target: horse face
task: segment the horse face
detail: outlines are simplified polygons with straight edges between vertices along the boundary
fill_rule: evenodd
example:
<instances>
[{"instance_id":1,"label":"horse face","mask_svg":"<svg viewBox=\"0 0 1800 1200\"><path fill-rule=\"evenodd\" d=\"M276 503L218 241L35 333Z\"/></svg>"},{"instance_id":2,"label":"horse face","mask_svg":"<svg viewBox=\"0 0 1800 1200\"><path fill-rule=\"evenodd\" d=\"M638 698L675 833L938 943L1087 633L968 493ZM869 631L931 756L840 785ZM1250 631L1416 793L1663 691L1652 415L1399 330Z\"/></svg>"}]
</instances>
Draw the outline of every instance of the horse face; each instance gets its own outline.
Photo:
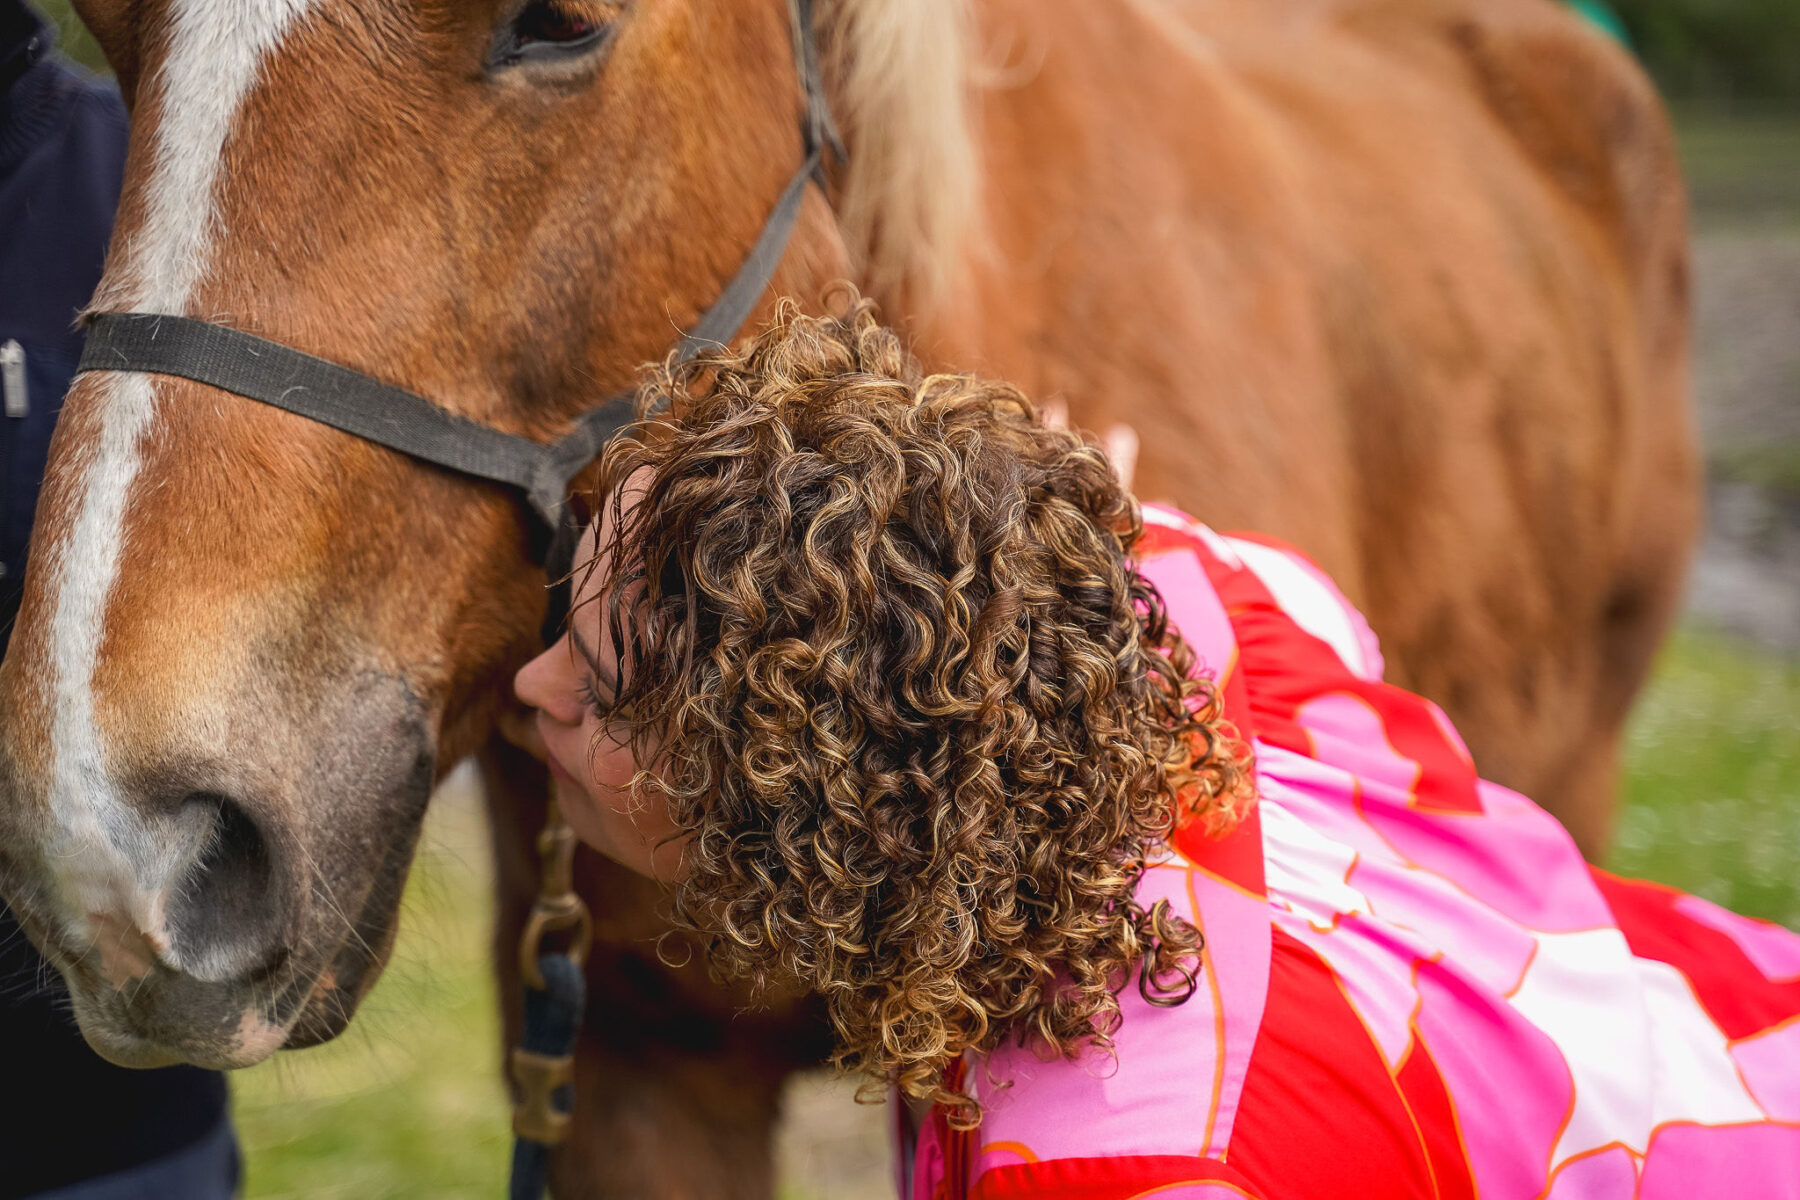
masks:
<instances>
[{"instance_id":1,"label":"horse face","mask_svg":"<svg viewBox=\"0 0 1800 1200\"><path fill-rule=\"evenodd\" d=\"M66 976L87 1039L118 1062L239 1065L338 1033L380 968L426 799L437 775L486 736L513 668L533 648L544 580L526 565L527 524L518 498L242 398L169 377L96 372L69 391L39 511L25 602L0 683L0 885L35 941ZM784 5L580 0L91 0L82 7L118 69L135 113L125 192L97 310L180 313L232 324L407 387L480 422L547 440L665 350L730 277L800 155L798 90ZM844 270L816 196L790 256L819 268L790 287Z\"/></svg>"}]
</instances>

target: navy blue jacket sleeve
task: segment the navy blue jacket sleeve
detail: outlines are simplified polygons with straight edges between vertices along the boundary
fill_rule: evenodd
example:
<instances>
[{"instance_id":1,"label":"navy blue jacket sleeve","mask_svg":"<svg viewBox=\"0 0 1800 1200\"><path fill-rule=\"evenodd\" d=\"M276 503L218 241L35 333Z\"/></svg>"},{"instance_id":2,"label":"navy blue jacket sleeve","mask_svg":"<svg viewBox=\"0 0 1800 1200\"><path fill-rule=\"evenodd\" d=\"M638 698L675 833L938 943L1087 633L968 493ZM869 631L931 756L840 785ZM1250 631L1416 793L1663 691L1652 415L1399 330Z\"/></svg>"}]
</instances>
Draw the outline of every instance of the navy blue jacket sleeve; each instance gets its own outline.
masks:
<instances>
[{"instance_id":1,"label":"navy blue jacket sleeve","mask_svg":"<svg viewBox=\"0 0 1800 1200\"><path fill-rule=\"evenodd\" d=\"M24 397L12 394L0 421L0 653L11 630L28 556L27 545L52 429L82 346L75 319L99 280L120 190L128 128L125 108L115 88L48 54L48 30L34 47L32 35L11 39L11 82L0 102L0 351L23 357ZM0 3L0 10L25 11L14 3Z\"/></svg>"},{"instance_id":2,"label":"navy blue jacket sleeve","mask_svg":"<svg viewBox=\"0 0 1800 1200\"><path fill-rule=\"evenodd\" d=\"M50 30L21 0L0 0L0 348L24 356L24 388L7 387L10 412L0 407L0 654L5 652L30 557L27 545L53 427L83 343L74 323L99 279L120 189L127 134L126 111L115 89L49 54ZM232 1145L222 1076L188 1066L140 1072L114 1067L88 1049L69 1018L67 997L56 994L55 973L41 961L9 913L0 907L0 1085L23 1102L10 1105L0 1126L0 1200L8 1200L106 1175L145 1200L201 1200L230 1194ZM115 1174L222 1144L227 1169L207 1187Z\"/></svg>"}]
</instances>

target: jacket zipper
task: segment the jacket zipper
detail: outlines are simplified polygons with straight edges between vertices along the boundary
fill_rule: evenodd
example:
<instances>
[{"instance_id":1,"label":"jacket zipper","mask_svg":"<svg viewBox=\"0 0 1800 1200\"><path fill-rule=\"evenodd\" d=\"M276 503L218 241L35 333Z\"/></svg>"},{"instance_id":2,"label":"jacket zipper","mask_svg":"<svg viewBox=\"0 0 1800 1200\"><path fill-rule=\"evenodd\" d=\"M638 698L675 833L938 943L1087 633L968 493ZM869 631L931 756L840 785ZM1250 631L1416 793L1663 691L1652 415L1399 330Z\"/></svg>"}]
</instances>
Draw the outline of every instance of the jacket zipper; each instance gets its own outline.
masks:
<instances>
[{"instance_id":1,"label":"jacket zipper","mask_svg":"<svg viewBox=\"0 0 1800 1200\"><path fill-rule=\"evenodd\" d=\"M8 418L25 418L29 413L24 349L16 339L9 339L0 344L0 389L4 394L4 411Z\"/></svg>"}]
</instances>

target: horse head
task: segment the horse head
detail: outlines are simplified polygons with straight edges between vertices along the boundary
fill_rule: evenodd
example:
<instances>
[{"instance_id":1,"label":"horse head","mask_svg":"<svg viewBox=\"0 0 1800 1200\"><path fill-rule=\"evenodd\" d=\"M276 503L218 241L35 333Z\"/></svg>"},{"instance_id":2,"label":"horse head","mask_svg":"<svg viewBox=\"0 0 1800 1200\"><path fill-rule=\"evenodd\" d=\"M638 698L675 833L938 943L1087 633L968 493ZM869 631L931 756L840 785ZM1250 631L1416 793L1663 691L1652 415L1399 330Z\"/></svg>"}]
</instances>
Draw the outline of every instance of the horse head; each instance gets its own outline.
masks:
<instances>
[{"instance_id":1,"label":"horse head","mask_svg":"<svg viewBox=\"0 0 1800 1200\"><path fill-rule=\"evenodd\" d=\"M116 1062L239 1066L340 1032L382 966L426 800L438 776L488 737L516 665L534 649L546 579L530 565L531 519L516 496L244 398L166 374L88 372L68 392L40 504L26 596L0 682L0 886L32 938L66 977L87 1040ZM96 309L192 316L250 332L399 385L488 427L547 442L668 348L729 281L803 154L794 31L799 5L683 0L79 0L134 111L125 189ZM944 203L897 204L850 166L808 195L773 291L812 294L846 274L923 287L882 245ZM912 4L843 0L819 14L854 145L863 102L898 89L892 30L919 27ZM887 38L880 70L856 68L857 48ZM870 132L863 147L890 179L897 174Z\"/></svg>"}]
</instances>

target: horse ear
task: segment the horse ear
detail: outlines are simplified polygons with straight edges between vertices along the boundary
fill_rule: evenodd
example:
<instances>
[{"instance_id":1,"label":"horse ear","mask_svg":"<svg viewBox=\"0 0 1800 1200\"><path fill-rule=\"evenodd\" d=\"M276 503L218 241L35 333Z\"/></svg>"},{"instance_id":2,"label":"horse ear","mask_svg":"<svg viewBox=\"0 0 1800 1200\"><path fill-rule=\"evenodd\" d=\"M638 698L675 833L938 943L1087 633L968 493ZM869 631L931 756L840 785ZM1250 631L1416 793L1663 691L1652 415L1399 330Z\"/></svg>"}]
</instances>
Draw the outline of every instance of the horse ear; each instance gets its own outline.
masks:
<instances>
[{"instance_id":1,"label":"horse ear","mask_svg":"<svg viewBox=\"0 0 1800 1200\"><path fill-rule=\"evenodd\" d=\"M94 37L104 54L117 79L122 97L128 109L133 108L139 63L140 0L72 0L72 7Z\"/></svg>"}]
</instances>

